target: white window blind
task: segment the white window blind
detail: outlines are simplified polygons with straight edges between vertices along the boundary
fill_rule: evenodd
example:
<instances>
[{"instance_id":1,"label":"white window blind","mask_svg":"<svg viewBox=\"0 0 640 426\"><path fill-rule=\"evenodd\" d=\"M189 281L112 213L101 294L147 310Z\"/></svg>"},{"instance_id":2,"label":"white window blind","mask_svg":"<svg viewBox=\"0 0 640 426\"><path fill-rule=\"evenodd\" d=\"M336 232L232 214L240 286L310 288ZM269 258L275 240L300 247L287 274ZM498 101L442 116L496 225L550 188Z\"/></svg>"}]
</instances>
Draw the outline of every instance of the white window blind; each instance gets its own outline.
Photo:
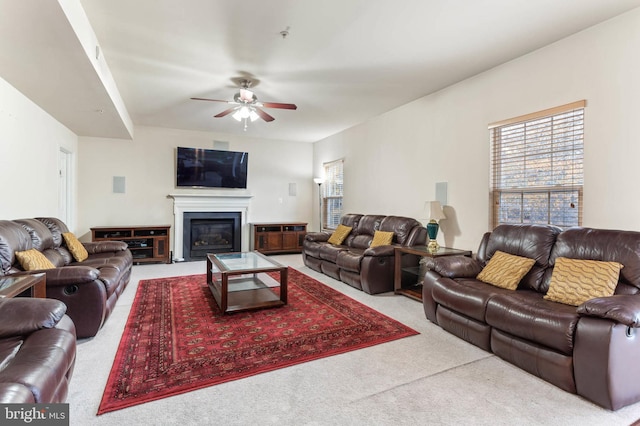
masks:
<instances>
[{"instance_id":1,"label":"white window blind","mask_svg":"<svg viewBox=\"0 0 640 426\"><path fill-rule=\"evenodd\" d=\"M323 228L330 229L335 229L339 225L341 217L343 213L342 205L343 199L343 160L337 160L324 164L324 170L325 180L323 202Z\"/></svg>"},{"instance_id":2,"label":"white window blind","mask_svg":"<svg viewBox=\"0 0 640 426\"><path fill-rule=\"evenodd\" d=\"M582 225L583 161L584 100L573 103L489 125L492 146L491 179L492 207L492 221L494 226L505 223L552 224L563 228Z\"/></svg>"}]
</instances>

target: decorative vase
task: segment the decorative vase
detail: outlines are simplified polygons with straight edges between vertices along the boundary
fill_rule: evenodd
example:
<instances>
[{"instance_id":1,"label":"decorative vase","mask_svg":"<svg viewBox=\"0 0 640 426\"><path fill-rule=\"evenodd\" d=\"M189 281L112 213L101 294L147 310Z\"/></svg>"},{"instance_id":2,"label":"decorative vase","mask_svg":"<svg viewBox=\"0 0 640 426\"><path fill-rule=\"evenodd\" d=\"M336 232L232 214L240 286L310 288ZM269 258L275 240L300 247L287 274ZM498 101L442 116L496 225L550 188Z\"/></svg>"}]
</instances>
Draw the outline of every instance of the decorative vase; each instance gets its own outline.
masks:
<instances>
[{"instance_id":1,"label":"decorative vase","mask_svg":"<svg viewBox=\"0 0 640 426\"><path fill-rule=\"evenodd\" d=\"M433 219L428 222L426 226L429 241L427 248L431 251L436 251L439 249L439 245L436 240L439 229L439 224Z\"/></svg>"}]
</instances>

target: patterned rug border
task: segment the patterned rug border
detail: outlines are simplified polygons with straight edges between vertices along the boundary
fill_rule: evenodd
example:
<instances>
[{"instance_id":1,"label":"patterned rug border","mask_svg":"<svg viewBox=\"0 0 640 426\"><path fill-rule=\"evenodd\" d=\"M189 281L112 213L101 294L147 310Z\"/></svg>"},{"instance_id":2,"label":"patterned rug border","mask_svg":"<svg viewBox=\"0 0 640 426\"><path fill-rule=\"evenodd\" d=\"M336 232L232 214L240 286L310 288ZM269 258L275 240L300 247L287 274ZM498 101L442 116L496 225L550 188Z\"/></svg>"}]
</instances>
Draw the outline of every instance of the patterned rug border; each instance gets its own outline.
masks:
<instances>
[{"instance_id":1,"label":"patterned rug border","mask_svg":"<svg viewBox=\"0 0 640 426\"><path fill-rule=\"evenodd\" d=\"M136 317L144 301L143 286L156 282L183 279L203 278L205 274L196 274L140 280L128 318L120 340L98 410L97 416L110 412L182 394L276 370L365 348L370 347L419 334L419 332L331 287L304 273L289 267L289 286L290 290L289 301L291 305L291 287L299 285L293 282L292 278L297 273L323 287L322 291L331 293L336 299L324 304L336 303L343 297L348 303L359 307L369 314L374 314L380 318L381 322L385 320L402 330L384 337L377 337L375 341L365 341L349 346L332 348L321 353L311 353L305 356L299 356L293 359L280 361L277 365L270 364L261 366L245 372L234 372L225 377L220 377L200 383L186 383L158 393L135 397L130 401L115 400L110 396L119 376L120 371L125 365L124 356L136 330ZM274 311L286 308L287 306L267 310ZM236 313L226 317L241 315L243 313ZM174 284L168 283L169 287Z\"/></svg>"}]
</instances>

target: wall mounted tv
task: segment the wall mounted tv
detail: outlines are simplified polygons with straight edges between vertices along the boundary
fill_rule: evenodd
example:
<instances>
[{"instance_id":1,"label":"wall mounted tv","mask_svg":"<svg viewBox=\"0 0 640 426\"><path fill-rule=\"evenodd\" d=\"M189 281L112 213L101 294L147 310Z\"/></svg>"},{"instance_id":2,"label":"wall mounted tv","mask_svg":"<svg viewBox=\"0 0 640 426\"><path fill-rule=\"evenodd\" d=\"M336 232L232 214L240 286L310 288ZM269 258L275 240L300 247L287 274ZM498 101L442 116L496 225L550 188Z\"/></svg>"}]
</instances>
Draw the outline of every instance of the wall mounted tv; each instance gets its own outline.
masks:
<instances>
[{"instance_id":1,"label":"wall mounted tv","mask_svg":"<svg viewBox=\"0 0 640 426\"><path fill-rule=\"evenodd\" d=\"M247 188L248 153L242 152L202 149L195 148L177 147L176 183L178 187L232 188Z\"/></svg>"}]
</instances>

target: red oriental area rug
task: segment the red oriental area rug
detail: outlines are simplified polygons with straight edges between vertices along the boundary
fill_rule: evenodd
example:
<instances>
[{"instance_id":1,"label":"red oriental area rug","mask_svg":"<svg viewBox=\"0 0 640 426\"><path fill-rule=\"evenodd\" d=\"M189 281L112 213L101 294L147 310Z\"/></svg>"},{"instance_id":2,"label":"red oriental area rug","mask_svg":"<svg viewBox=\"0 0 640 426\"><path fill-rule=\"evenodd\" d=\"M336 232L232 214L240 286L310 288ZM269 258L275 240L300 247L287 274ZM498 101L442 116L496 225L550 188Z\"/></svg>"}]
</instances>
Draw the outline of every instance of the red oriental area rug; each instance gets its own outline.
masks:
<instances>
[{"instance_id":1,"label":"red oriental area rug","mask_svg":"<svg viewBox=\"0 0 640 426\"><path fill-rule=\"evenodd\" d=\"M418 334L418 332L368 307L289 267L288 305L276 308L222 315L206 283L206 275L185 276L140 281L135 298L98 411L98 415L124 408L317 359L334 355Z\"/></svg>"}]
</instances>

